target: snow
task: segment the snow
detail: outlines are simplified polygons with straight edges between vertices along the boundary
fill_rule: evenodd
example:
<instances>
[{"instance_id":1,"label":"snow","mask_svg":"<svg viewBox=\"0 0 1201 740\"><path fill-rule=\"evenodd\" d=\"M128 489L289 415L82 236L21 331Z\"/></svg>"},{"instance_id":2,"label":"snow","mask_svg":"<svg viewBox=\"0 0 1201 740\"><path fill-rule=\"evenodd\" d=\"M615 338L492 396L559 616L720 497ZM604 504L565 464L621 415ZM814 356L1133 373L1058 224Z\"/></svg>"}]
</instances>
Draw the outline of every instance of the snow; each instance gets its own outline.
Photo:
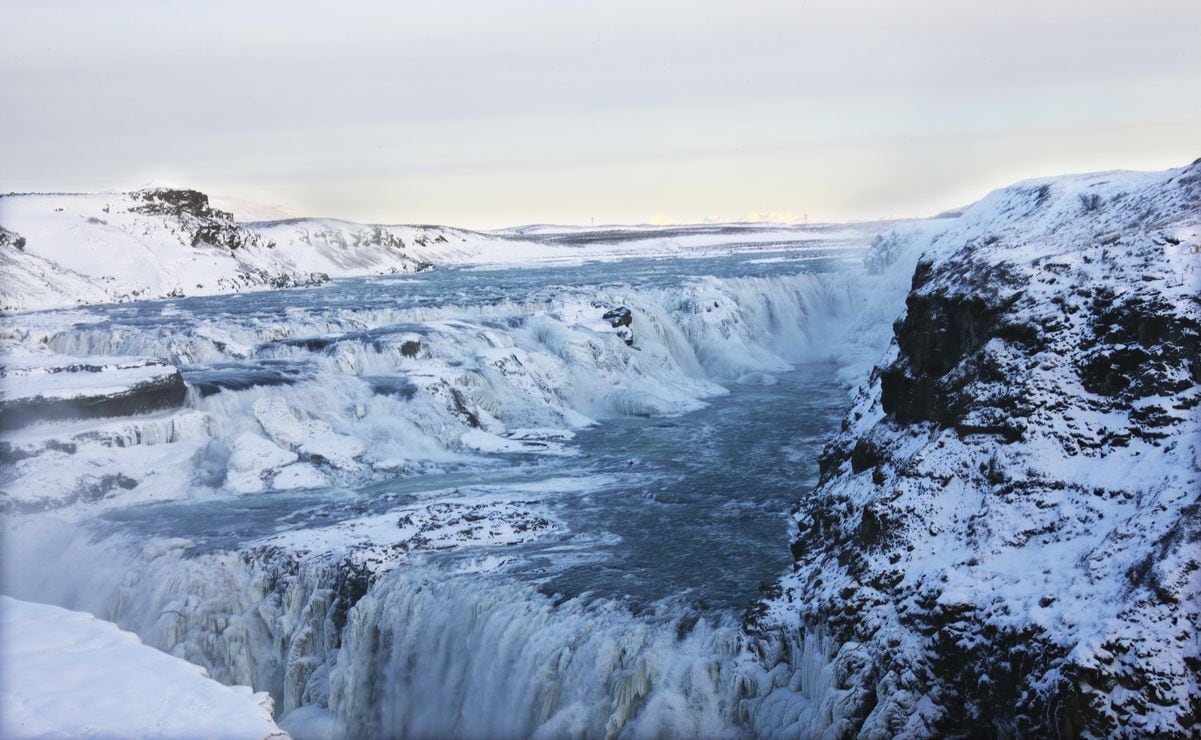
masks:
<instances>
[{"instance_id":1,"label":"snow","mask_svg":"<svg viewBox=\"0 0 1201 740\"><path fill-rule=\"evenodd\" d=\"M271 487L276 490L282 491L286 490L309 489L325 487L329 484L329 479L313 465L305 463L297 463L282 467L275 474L271 482Z\"/></svg>"},{"instance_id":2,"label":"snow","mask_svg":"<svg viewBox=\"0 0 1201 740\"><path fill-rule=\"evenodd\" d=\"M90 357L81 362L79 358L46 353L6 354L4 367L0 372L0 402L40 398L61 400L112 395L128 391L142 385L169 380L179 370L165 362L134 357Z\"/></svg>"},{"instance_id":3,"label":"snow","mask_svg":"<svg viewBox=\"0 0 1201 740\"><path fill-rule=\"evenodd\" d=\"M797 569L786 577L766 621L801 639L816 660L840 670L866 665L878 688L868 701L827 686L815 699L834 705L834 714L810 716L797 731L815 735L846 721L863 732L951 733L989 721L1043 735L1053 722L1069 722L1091 734L1188 736L1188 705L1196 706L1198 600L1194 519L1201 483L1196 463L1201 436L1195 369L1191 380L1176 347L1196 335L1201 277L1201 162L1159 173L1114 172L1027 181L995 192L954 219L904 226L878 240L867 264L880 271L922 252L907 310L916 327L898 324L911 346L892 345L874 370L828 453L831 468L822 486L799 504ZM977 306L987 306L989 339L930 381L938 384L924 408L968 408L956 423L900 418L897 410L884 411L885 382L927 382L914 357L954 346L955 323ZM974 677L1016 685L1013 696L990 696ZM1148 353L1135 369L1122 367L1121 352ZM1026 654L1020 673L1011 667L1007 643ZM829 639L818 647L807 641L815 632ZM784 694L768 703L792 706Z\"/></svg>"},{"instance_id":4,"label":"snow","mask_svg":"<svg viewBox=\"0 0 1201 740\"><path fill-rule=\"evenodd\" d=\"M0 195L0 224L27 240L23 250L7 247L0 253L0 263L6 278L0 290L0 308L9 311L187 295L207 295L297 285L317 284L331 276L382 274L415 271L423 264L405 251L367 243L356 248L343 243L274 242L271 236L284 227L259 231L234 221L228 212L199 209L194 202L178 212L159 206L158 194L189 192L151 190L126 193ZM431 240L442 233L435 229L430 236Z\"/></svg>"},{"instance_id":5,"label":"snow","mask_svg":"<svg viewBox=\"0 0 1201 740\"><path fill-rule=\"evenodd\" d=\"M230 444L231 453L228 462L229 473L226 485L233 491L240 493L255 493L263 490L265 483L264 479L277 469L296 461L298 457L296 453L284 449L269 440L250 432L244 432L236 437Z\"/></svg>"},{"instance_id":6,"label":"snow","mask_svg":"<svg viewBox=\"0 0 1201 740\"><path fill-rule=\"evenodd\" d=\"M210 197L211 207L232 213L235 219L241 223L288 219L300 216L298 212L286 206L275 204L266 204L235 197L220 195L214 195Z\"/></svg>"},{"instance_id":7,"label":"snow","mask_svg":"<svg viewBox=\"0 0 1201 740\"><path fill-rule=\"evenodd\" d=\"M382 514L352 518L331 526L291 530L258 540L253 546L278 547L323 558L347 553L354 562L366 565L376 572L391 569L405 559L421 553L513 545L553 535L564 527L545 505L545 498L554 494L601 488L610 481L602 477L587 478L553 478L532 486L501 485L430 491L422 495L431 501L416 505L396 507Z\"/></svg>"},{"instance_id":8,"label":"snow","mask_svg":"<svg viewBox=\"0 0 1201 740\"><path fill-rule=\"evenodd\" d=\"M26 241L22 251L8 245L0 249L0 263L5 279L0 289L0 311L28 310L186 295L204 295L318 284L330 278L408 273L446 264L497 267L564 265L632 257L702 257L720 253L790 250L799 258L807 252L824 255L855 251L881 225L845 226L717 225L681 227L604 227L597 230L530 228L485 233L438 226L360 224L333 219L285 217L278 209L218 198L177 208L172 195L192 191L153 188L125 193L15 194L0 196L0 226Z\"/></svg>"},{"instance_id":9,"label":"snow","mask_svg":"<svg viewBox=\"0 0 1201 740\"><path fill-rule=\"evenodd\" d=\"M0 595L0 653L3 669L0 691L0 735L7 737L44 737L73 738L94 737L151 738L176 737L287 738L272 719L273 703L268 695L243 686L224 686L209 678L203 668L145 646L137 636L87 614Z\"/></svg>"}]
</instances>

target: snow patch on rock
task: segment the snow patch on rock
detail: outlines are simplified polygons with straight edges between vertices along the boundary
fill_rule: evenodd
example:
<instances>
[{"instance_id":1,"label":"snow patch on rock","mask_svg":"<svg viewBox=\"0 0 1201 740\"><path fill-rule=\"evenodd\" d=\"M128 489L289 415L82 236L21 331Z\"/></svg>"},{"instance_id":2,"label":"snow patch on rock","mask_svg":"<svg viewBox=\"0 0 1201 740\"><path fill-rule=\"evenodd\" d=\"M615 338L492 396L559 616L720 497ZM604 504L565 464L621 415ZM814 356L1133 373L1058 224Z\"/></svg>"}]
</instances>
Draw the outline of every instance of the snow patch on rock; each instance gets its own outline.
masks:
<instances>
[{"instance_id":1,"label":"snow patch on rock","mask_svg":"<svg viewBox=\"0 0 1201 740\"><path fill-rule=\"evenodd\" d=\"M830 708L807 716L789 731L869 736L993 733L1038 736L1195 737L1198 728L1201 603L1201 465L1201 166L1201 162L1160 173L1110 173L1029 181L1000 190L938 227L905 228L877 242L880 267L921 243L905 315L895 325L895 337L823 458L820 488L797 504L793 571L754 622L781 631L803 664L829 666L836 680L814 678L778 689L765 703L791 707L790 693Z\"/></svg>"}]
</instances>

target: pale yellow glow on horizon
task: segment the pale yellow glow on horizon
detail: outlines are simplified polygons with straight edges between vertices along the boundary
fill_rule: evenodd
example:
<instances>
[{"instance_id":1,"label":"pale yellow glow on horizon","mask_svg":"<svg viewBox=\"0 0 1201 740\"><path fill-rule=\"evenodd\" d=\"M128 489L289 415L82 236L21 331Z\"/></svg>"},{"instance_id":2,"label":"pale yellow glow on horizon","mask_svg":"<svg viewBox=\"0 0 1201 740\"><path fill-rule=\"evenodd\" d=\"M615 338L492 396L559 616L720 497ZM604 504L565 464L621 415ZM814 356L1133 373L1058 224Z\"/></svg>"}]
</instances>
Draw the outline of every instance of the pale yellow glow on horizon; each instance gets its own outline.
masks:
<instances>
[{"instance_id":1,"label":"pale yellow glow on horizon","mask_svg":"<svg viewBox=\"0 0 1201 740\"><path fill-rule=\"evenodd\" d=\"M281 202L296 211L312 215L335 215L365 222L387 222L398 201L432 216L424 221L480 228L497 228L529 223L596 224L607 223L683 224L718 221L839 222L927 216L972 203L994 189L1026 179L1072 173L1116 169L1155 170L1186 165L1201 155L1201 116L1195 120L1076 130L1050 130L991 136L828 145L742 155L704 156L668 161L639 161L584 164L571 168L573 179L566 183L556 168L474 171L428 176L413 184L403 180L357 178L313 183L292 183L237 195L254 200ZM760 187L715 188L714 181L726 178L761 181ZM665 206L657 212L638 207L645 202Z\"/></svg>"},{"instance_id":2,"label":"pale yellow glow on horizon","mask_svg":"<svg viewBox=\"0 0 1201 740\"><path fill-rule=\"evenodd\" d=\"M4 191L104 190L166 179L215 194L287 207L298 213L368 222L439 223L486 229L529 223L698 223L707 219L840 221L922 216L963 205L1016 180L1068 172L1179 167L1201 156L1201 4L1194 0L1100 1L1026 0L984 5L938 0L908 3L771 0L740 6L713 0L568 4L552 1L379 4L350 0L334 8L307 0L184 4L132 0L111 4L10 0L0 6L6 41L0 48L0 84L9 114L0 118L0 170Z\"/></svg>"}]
</instances>

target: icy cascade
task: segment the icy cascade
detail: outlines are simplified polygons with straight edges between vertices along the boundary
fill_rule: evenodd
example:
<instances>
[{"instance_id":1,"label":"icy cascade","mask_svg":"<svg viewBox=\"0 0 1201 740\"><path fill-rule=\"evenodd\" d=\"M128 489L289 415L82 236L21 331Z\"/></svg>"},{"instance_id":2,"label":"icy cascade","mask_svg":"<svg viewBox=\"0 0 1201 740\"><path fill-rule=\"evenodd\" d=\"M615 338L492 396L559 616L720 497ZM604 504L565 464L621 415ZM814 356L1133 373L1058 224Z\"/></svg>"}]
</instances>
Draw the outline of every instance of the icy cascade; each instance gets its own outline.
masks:
<instances>
[{"instance_id":1,"label":"icy cascade","mask_svg":"<svg viewBox=\"0 0 1201 740\"><path fill-rule=\"evenodd\" d=\"M57 352L163 354L194 380L188 409L179 413L84 424L71 431L76 449L69 455L49 448L18 463L22 490L69 477L63 460L88 461L99 471L155 471L101 501L106 507L150 497L276 489L333 479L360 480L403 464L447 464L491 450L555 452L545 427L562 429L614 414L672 414L694 408L726 383L767 383L791 361L829 358L863 339L846 328L869 322L857 292L877 279L838 274L801 274L768 278L702 279L679 289L609 287L591 290L544 289L518 301L426 307L371 306L360 310L253 312L216 318L171 314L169 322L94 323L40 333ZM6 537L6 590L88 610L137 631L148 643L207 667L214 678L270 691L284 716L320 715L355 732L396 725L434 734L477 731L489 724L517 733L652 733L683 726L702 736L727 731L744 721L740 701L793 678L785 666L769 676L733 623L712 624L676 606L648 616L602 600L555 602L531 587L490 575L445 575L414 561L377 579L341 549L326 555L271 544L231 553L196 554L186 540L134 543L118 537L91 541L69 523L55 529L32 517ZM192 369L201 357L206 366L265 361L304 366L296 380L202 393ZM411 685L442 686L441 724L406 697ZM630 309L632 348L603 315L616 304ZM24 430L20 439L31 448L53 439L59 426ZM418 682L401 669L415 660L429 669ZM511 648L490 658L485 647L502 644L506 634ZM198 469L199 477L182 482L176 473ZM389 650L371 641L386 631ZM390 715L376 713L386 694ZM400 514L387 515L391 530Z\"/></svg>"},{"instance_id":2,"label":"icy cascade","mask_svg":"<svg viewBox=\"0 0 1201 740\"><path fill-rule=\"evenodd\" d=\"M146 643L197 664L223 683L249 685L273 695L285 728L309 727L316 721L342 735L545 737L578 736L715 736L796 728L803 718L818 725L832 713L809 700L829 695L824 688L837 680L815 644L789 657L772 638L748 638L730 616L715 624L680 604L660 604L650 613L633 613L621 604L581 597L561 602L530 585L413 562L379 577L339 555L307 558L277 547L191 556L186 540L158 541L139 547L122 538L87 540L69 525L44 522L8 544L6 555L24 562L53 558L61 572L50 584L35 568L8 572L5 587L14 593L70 604L135 630ZM792 694L771 694L772 687L791 687ZM84 572L78 563L104 564Z\"/></svg>"},{"instance_id":3,"label":"icy cascade","mask_svg":"<svg viewBox=\"0 0 1201 740\"><path fill-rule=\"evenodd\" d=\"M80 562L105 563L103 567L65 569L52 584L26 570L8 573L6 587L12 592L74 605L135 631L149 644L197 664L223 683L249 685L273 695L285 728L324 727L346 736L560 737L565 736L715 736L735 733L750 720L747 699L766 694L772 686L800 685L802 678L780 661L772 642L751 642L731 619L716 625L681 606L662 604L652 613L634 614L621 604L582 597L559 603L526 583L502 581L487 574L453 573L432 564L411 563L373 580L367 570L337 556L305 558L275 547L189 557L187 541L160 541L137 548L121 538L88 541L67 525L42 522L34 535L8 545L7 555L21 558L54 557L61 567Z\"/></svg>"},{"instance_id":4,"label":"icy cascade","mask_svg":"<svg viewBox=\"0 0 1201 740\"><path fill-rule=\"evenodd\" d=\"M862 327L877 304L862 298L885 278L842 273L804 274L696 280L679 289L608 287L589 290L550 288L496 303L399 306L388 300L362 308L263 309L242 315L169 313L151 320L95 322L25 333L24 345L82 357L137 355L163 358L181 368L191 390L185 409L173 418L195 417L164 447L125 446L131 431L98 433L95 425L69 432L70 453L49 442L56 429L33 429L8 438L21 455L8 488L24 509L77 500L79 467L61 463L89 458L92 477L125 476L118 493L123 501L174 499L201 488L238 493L356 484L382 476L458 466L495 452L544 453L564 449L556 440L607 416L663 416L697 409L705 398L725 393L722 383L756 383L798 361L855 358L876 335ZM616 305L629 310L630 324L616 329L602 315ZM162 426L163 421L142 416L121 426ZM149 442L160 438L149 429L131 435ZM182 486L177 472L196 471ZM109 499L111 485L90 498Z\"/></svg>"},{"instance_id":5,"label":"icy cascade","mask_svg":"<svg viewBox=\"0 0 1201 740\"><path fill-rule=\"evenodd\" d=\"M272 491L362 481L458 465L479 466L494 452L570 453L570 428L615 415L662 416L691 410L733 383L765 385L791 362L832 358L859 363L881 336L875 325L893 315L908 281L886 272L867 276L839 273L700 279L675 287L544 288L495 301L405 305L395 297L354 306L248 304L163 307L162 316L126 311L107 321L91 317L69 328L29 321L21 341L79 355L137 354L163 357L180 366L191 387L187 410L167 415L29 428L7 438L20 459L7 470L9 491L76 490L79 476L127 475L97 497L104 508L144 500ZM786 685L821 694L777 653L772 640L748 642L726 617L717 626L679 606L661 605L654 614L633 614L621 604L578 598L556 605L552 598L498 574L440 573L434 564L412 561L378 578L342 549L325 553L268 544L199 555L188 541L89 540L71 523L53 531L46 516L23 518L5 535L5 588L19 595L82 608L131 628L151 644L207 667L214 678L270 691L284 717L360 732L403 726L419 734L477 734L491 725L515 734L726 734L748 725L751 698ZM438 718L405 697L425 687L441 686ZM628 308L631 323L618 329L603 316L615 307ZM62 512L68 518L86 513L77 506ZM406 667L420 662L420 678Z\"/></svg>"},{"instance_id":6,"label":"icy cascade","mask_svg":"<svg viewBox=\"0 0 1201 740\"><path fill-rule=\"evenodd\" d=\"M635 617L619 605L573 600L559 604L521 584L499 584L484 577L405 569L389 573L352 611L343 647L330 674L330 706L351 737L385 733L401 736L596 737L716 736L730 732L741 697L757 693L767 676L735 625L713 626L664 607L661 614Z\"/></svg>"},{"instance_id":7,"label":"icy cascade","mask_svg":"<svg viewBox=\"0 0 1201 740\"><path fill-rule=\"evenodd\" d=\"M1197 737L1201 707L1197 678L1201 593L1198 516L1201 481L1201 261L1201 165L1154 173L1109 173L1026 182L997 191L933 234L926 234L905 314L895 325L895 339L822 459L822 485L799 503L793 552L797 564L757 623L776 629L810 655L814 635L821 639L820 655L835 677L823 692L806 696L825 716L797 714L801 734L824 731L867 737L985 734L1004 736ZM785 686L763 701L765 706L793 706L796 692Z\"/></svg>"},{"instance_id":8,"label":"icy cascade","mask_svg":"<svg viewBox=\"0 0 1201 740\"><path fill-rule=\"evenodd\" d=\"M305 559L276 547L194 556L187 552L193 543L183 539L159 539L140 546L126 537L101 538L82 536L74 525L42 517L7 533L5 588L11 594L81 609L136 633L145 643L205 668L214 679L226 684L251 686L271 694L281 712L305 704L326 702L324 673L310 679L336 651L349 606L367 590L367 572L337 557ZM33 565L39 562L55 562L55 578Z\"/></svg>"}]
</instances>

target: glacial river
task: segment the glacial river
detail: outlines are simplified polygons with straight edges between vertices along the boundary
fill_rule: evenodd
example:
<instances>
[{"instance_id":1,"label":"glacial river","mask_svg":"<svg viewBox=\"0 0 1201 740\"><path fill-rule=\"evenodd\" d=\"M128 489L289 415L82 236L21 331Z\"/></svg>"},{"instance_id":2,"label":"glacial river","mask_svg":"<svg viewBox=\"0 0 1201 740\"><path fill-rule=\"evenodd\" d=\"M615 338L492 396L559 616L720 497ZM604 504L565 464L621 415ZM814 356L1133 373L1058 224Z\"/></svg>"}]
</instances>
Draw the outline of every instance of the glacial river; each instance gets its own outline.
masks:
<instances>
[{"instance_id":1,"label":"glacial river","mask_svg":"<svg viewBox=\"0 0 1201 740\"><path fill-rule=\"evenodd\" d=\"M273 692L283 727L305 735L469 736L735 735L781 728L804 709L758 711L759 699L779 687L770 657L740 630L741 614L789 564L790 505L816 484L818 453L849 403L836 360L862 299L855 253L814 250L496 270L446 269L411 275L339 281L321 288L90 308L86 319L50 338L51 348L63 354L164 356L179 366L191 389L185 406L175 418L154 459L180 484L137 505L106 506L70 532L30 527L16 555L40 562L10 587L23 595L87 609L137 632L148 642L206 666L216 678ZM124 446L79 444L77 463L128 467L134 495L160 479L141 465L137 441ZM629 325L603 315L627 308Z\"/></svg>"}]
</instances>

